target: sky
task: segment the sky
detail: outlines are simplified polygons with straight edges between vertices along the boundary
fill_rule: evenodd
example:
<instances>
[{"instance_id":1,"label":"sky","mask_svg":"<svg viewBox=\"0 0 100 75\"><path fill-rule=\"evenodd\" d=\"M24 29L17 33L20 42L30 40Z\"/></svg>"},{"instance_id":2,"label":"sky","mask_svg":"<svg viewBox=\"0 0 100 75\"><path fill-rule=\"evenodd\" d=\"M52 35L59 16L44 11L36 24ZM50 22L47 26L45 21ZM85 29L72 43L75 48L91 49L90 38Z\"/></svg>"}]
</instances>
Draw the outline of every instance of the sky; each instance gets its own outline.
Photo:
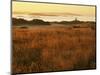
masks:
<instances>
[{"instance_id":1,"label":"sky","mask_svg":"<svg viewBox=\"0 0 100 75\"><path fill-rule=\"evenodd\" d=\"M59 4L42 3L26 2L19 2L13 1L12 4L12 16L18 18L23 18L28 20L37 19L42 19L48 21L64 21L62 20L66 21L70 21L75 19L76 18L80 19L78 20L87 21L95 21L95 6L83 6L77 5Z\"/></svg>"}]
</instances>

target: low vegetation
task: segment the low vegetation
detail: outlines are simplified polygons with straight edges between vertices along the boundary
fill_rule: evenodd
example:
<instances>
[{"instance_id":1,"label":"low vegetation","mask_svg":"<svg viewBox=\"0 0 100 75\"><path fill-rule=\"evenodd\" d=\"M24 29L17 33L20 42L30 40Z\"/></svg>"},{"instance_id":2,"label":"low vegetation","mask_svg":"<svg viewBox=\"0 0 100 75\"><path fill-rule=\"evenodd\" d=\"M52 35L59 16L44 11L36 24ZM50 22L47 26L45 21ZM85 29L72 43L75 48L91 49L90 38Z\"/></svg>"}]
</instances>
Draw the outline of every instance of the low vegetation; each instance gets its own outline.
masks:
<instances>
[{"instance_id":1,"label":"low vegetation","mask_svg":"<svg viewBox=\"0 0 100 75\"><path fill-rule=\"evenodd\" d=\"M47 28L41 27L43 28L37 27L39 28L32 27L34 28L13 28L12 31L12 35L13 41L12 48L13 46L12 51L13 55L12 56L12 72L15 73L19 73L36 72L45 72L52 71L75 70L93 69L97 68L96 67L96 41L95 30L94 26L93 29L90 27L83 27L82 29L81 24L79 28L79 26L69 27L67 27L63 26L62 28L58 27Z\"/></svg>"}]
</instances>

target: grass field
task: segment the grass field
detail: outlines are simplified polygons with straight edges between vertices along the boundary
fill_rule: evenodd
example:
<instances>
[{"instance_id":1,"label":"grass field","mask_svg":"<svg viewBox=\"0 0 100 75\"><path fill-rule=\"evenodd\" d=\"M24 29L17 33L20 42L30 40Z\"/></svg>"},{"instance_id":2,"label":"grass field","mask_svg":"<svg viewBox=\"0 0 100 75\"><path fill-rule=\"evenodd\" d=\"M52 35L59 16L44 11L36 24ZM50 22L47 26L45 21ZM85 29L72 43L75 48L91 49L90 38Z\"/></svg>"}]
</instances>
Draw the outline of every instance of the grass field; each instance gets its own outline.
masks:
<instances>
[{"instance_id":1,"label":"grass field","mask_svg":"<svg viewBox=\"0 0 100 75\"><path fill-rule=\"evenodd\" d=\"M91 69L95 69L96 67L96 38L95 33L96 30L90 27L78 27L68 26L70 27L62 26L53 26L55 27L47 26L36 26L38 27L22 28L13 27L12 32L12 53L12 72L15 73L19 73L36 72L41 72L56 71L60 71L67 70L65 71L72 70L78 70Z\"/></svg>"}]
</instances>

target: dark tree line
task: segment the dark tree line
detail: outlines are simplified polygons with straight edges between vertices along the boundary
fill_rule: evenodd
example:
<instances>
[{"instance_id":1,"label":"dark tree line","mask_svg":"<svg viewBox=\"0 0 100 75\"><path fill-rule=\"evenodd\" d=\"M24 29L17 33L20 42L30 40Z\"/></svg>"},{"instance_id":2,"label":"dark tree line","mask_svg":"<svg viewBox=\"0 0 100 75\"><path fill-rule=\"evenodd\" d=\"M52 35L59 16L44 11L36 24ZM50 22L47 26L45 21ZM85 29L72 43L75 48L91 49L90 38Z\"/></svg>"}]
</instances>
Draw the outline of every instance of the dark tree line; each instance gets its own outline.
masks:
<instances>
[{"instance_id":1,"label":"dark tree line","mask_svg":"<svg viewBox=\"0 0 100 75\"><path fill-rule=\"evenodd\" d=\"M12 24L15 25L50 25L50 22L46 22L42 20L38 19L34 19L30 21L28 21L24 19L18 18L20 19L12 18Z\"/></svg>"},{"instance_id":2,"label":"dark tree line","mask_svg":"<svg viewBox=\"0 0 100 75\"><path fill-rule=\"evenodd\" d=\"M17 19L18 18L12 18L12 24L15 25L22 25L20 26L25 25L51 25L53 23L58 24L62 24L67 25L76 24L87 23L93 25L95 25L96 22L88 21L81 21L77 20L69 21L65 21L57 22L59 21L52 22L44 21L40 19L34 19L29 21L21 18Z\"/></svg>"}]
</instances>

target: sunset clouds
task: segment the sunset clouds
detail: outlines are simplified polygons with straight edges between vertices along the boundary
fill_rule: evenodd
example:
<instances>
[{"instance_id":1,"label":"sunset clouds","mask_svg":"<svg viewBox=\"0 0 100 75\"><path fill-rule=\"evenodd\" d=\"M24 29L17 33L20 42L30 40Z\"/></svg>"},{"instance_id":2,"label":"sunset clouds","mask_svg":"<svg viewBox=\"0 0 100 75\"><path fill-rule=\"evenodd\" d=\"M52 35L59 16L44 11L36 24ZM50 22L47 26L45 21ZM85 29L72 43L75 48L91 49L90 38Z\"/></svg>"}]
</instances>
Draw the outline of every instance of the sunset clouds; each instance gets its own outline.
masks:
<instances>
[{"instance_id":1,"label":"sunset clouds","mask_svg":"<svg viewBox=\"0 0 100 75\"><path fill-rule=\"evenodd\" d=\"M13 1L12 4L12 12L13 14L11 15L16 16L21 16L27 18L24 16L31 17L32 18L33 16L33 18L36 17L40 18L41 16L47 19L47 17L52 19L52 17L55 17L57 19L56 17L61 16L59 17L63 16L61 17L68 17L66 16L70 17L68 16L73 17L77 16L81 17L79 16L86 17L87 20L92 20L92 17L94 21L95 15L95 6L87 6L73 5L55 4L45 3L41 3L27 2L23 2Z\"/></svg>"},{"instance_id":2,"label":"sunset clouds","mask_svg":"<svg viewBox=\"0 0 100 75\"><path fill-rule=\"evenodd\" d=\"M78 15L82 15L93 16L95 15L95 7L93 6L84 6L72 5L68 5L54 4L39 3L25 2L13 2L13 12L16 13L21 13L34 14L39 15L40 14L45 16L46 15L51 15L49 16L54 15L76 15L74 14Z\"/></svg>"}]
</instances>

